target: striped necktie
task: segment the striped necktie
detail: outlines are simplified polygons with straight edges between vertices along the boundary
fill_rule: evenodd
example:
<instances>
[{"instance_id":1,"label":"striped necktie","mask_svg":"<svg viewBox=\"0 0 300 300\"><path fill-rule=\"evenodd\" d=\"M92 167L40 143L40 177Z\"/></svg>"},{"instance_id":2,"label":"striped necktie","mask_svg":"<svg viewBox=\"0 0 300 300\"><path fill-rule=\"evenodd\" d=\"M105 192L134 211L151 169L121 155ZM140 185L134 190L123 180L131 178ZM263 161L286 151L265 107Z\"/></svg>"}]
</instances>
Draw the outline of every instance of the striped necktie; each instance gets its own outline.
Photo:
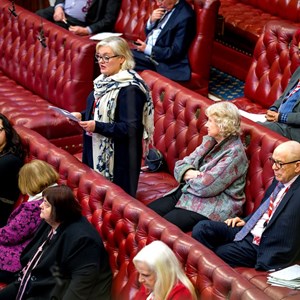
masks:
<instances>
[{"instance_id":1,"label":"striped necktie","mask_svg":"<svg viewBox=\"0 0 300 300\"><path fill-rule=\"evenodd\" d=\"M277 196L280 191L284 186L282 183L278 182L274 190L268 199L262 203L256 211L243 227L235 236L234 241L240 241L246 237L246 236L252 229L265 212L268 210L268 216L270 217L274 206L274 202Z\"/></svg>"}]
</instances>

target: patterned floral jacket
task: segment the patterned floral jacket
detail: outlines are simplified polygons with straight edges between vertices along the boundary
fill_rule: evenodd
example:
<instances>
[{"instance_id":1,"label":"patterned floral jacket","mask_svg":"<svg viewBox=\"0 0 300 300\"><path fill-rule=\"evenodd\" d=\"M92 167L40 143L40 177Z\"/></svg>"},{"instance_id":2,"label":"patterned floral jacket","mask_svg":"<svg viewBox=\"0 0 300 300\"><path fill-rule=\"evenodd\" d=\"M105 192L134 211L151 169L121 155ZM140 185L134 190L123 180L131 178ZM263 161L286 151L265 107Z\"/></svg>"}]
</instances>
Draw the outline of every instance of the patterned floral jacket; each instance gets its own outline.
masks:
<instances>
[{"instance_id":1,"label":"patterned floral jacket","mask_svg":"<svg viewBox=\"0 0 300 300\"><path fill-rule=\"evenodd\" d=\"M11 214L9 218L6 226L0 228L0 269L11 272L15 272L21 269L20 259L20 255L24 248L29 243L33 236L41 221L40 214L40 209L39 207L42 202L42 197L40 196L39 198L32 201L25 202L18 206Z\"/></svg>"},{"instance_id":2,"label":"patterned floral jacket","mask_svg":"<svg viewBox=\"0 0 300 300\"><path fill-rule=\"evenodd\" d=\"M215 139L209 136L205 136L201 145L197 147L193 153L183 159L176 162L174 172L174 176L179 183L183 183L182 191L183 193L176 206L177 207L196 212L216 221L223 221L228 218L242 214L242 207L245 201L245 196L244 191L246 174L248 167L248 160L242 143L239 136L230 136L217 145ZM196 179L191 179L186 182L183 181L183 176L188 169L195 169L200 171L201 173Z\"/></svg>"}]
</instances>

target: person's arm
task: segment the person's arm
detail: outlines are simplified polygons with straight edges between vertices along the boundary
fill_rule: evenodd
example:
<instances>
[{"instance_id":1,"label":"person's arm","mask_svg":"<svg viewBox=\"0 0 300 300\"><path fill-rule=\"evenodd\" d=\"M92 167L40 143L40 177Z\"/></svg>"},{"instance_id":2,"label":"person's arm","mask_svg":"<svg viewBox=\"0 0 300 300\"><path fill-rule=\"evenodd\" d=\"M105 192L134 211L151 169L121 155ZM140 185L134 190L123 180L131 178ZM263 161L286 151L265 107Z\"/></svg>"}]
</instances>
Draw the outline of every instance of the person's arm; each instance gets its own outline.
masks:
<instances>
[{"instance_id":1,"label":"person's arm","mask_svg":"<svg viewBox=\"0 0 300 300\"><path fill-rule=\"evenodd\" d=\"M37 228L41 221L40 216L40 210L39 205L42 201L35 201L30 203L30 202L23 204L14 211L12 213L8 222L6 226L0 228L0 244L5 245L13 246L25 241L32 237Z\"/></svg>"},{"instance_id":2,"label":"person's arm","mask_svg":"<svg viewBox=\"0 0 300 300\"><path fill-rule=\"evenodd\" d=\"M69 284L62 298L64 300L84 300L89 299L97 284L99 289L99 278L102 277L103 283L103 291L106 289L105 284L109 284L111 278L107 259L107 255L104 254L104 246L100 247L98 243L90 237L83 237L77 239L75 243L74 240L70 245L66 245L64 253L64 269L70 277ZM100 298L106 300L106 297Z\"/></svg>"},{"instance_id":3,"label":"person's arm","mask_svg":"<svg viewBox=\"0 0 300 300\"><path fill-rule=\"evenodd\" d=\"M118 17L122 1L120 0L108 0L106 6L105 12L103 15L103 17L97 16L98 21L88 26L93 34L106 31L112 31Z\"/></svg>"},{"instance_id":4,"label":"person's arm","mask_svg":"<svg viewBox=\"0 0 300 300\"><path fill-rule=\"evenodd\" d=\"M185 175L189 170L194 171L198 170L199 164L199 160L204 156L205 156L208 151L214 146L216 142L211 138L207 136L204 136L201 145L196 148L191 154L185 157L181 160L178 160L175 164L174 171L174 175L175 179L179 182L182 182L186 180Z\"/></svg>"},{"instance_id":5,"label":"person's arm","mask_svg":"<svg viewBox=\"0 0 300 300\"><path fill-rule=\"evenodd\" d=\"M229 151L224 153L223 157L219 160L215 166L200 173L200 174L197 178L188 180L186 184L182 189L182 193L190 193L196 196L203 197L213 197L225 191L231 184L244 175L248 166L244 160L243 155L236 153L235 155L233 151Z\"/></svg>"}]
</instances>

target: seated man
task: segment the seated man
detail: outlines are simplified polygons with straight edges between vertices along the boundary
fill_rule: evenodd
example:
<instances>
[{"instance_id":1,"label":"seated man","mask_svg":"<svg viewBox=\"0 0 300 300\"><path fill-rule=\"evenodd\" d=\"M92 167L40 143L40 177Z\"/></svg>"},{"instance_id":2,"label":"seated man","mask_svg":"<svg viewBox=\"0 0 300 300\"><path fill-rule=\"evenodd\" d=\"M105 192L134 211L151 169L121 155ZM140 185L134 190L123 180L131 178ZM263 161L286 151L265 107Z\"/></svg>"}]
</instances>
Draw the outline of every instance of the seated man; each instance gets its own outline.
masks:
<instances>
[{"instance_id":1,"label":"seated man","mask_svg":"<svg viewBox=\"0 0 300 300\"><path fill-rule=\"evenodd\" d=\"M188 58L188 50L196 31L195 13L189 4L184 0L156 0L158 8L154 9L147 23L146 30L147 37L145 41L139 39L134 43L137 45L133 52L136 64L136 70L140 71L148 69L153 70L175 81L186 81L190 79L191 73Z\"/></svg>"},{"instance_id":2,"label":"seated man","mask_svg":"<svg viewBox=\"0 0 300 300\"><path fill-rule=\"evenodd\" d=\"M300 240L297 235L300 229L300 220L299 216L300 206L300 143L293 141L288 141L281 144L274 150L273 155L270 159L272 161L275 178L270 186L267 190L261 204L256 211L243 220L238 217L228 219L224 222L216 222L207 220L199 222L193 229L192 236L197 240L212 250L227 263L233 267L241 266L248 267L254 267L260 270L266 270L283 268L300 259Z\"/></svg>"},{"instance_id":3,"label":"seated man","mask_svg":"<svg viewBox=\"0 0 300 300\"><path fill-rule=\"evenodd\" d=\"M116 20L117 20L122 0L56 0L54 7L51 6L47 8L39 10L36 13L40 16L58 25L67 29L75 34L83 36L108 31L113 31Z\"/></svg>"},{"instance_id":4,"label":"seated man","mask_svg":"<svg viewBox=\"0 0 300 300\"><path fill-rule=\"evenodd\" d=\"M283 93L274 103L269 109L266 114L266 122L259 123L262 125L290 139L300 142L300 65L296 70L292 76L288 85ZM295 35L296 40L299 41L299 52L300 50L300 30L298 30Z\"/></svg>"}]
</instances>

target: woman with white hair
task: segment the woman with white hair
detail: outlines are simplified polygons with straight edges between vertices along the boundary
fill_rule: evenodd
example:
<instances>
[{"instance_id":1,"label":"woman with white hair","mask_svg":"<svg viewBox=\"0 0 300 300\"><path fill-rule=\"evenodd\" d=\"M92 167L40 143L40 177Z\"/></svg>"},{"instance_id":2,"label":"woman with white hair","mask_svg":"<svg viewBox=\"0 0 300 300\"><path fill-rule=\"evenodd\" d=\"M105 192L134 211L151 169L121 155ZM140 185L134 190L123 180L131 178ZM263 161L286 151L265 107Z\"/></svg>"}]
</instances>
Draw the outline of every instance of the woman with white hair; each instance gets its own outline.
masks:
<instances>
[{"instance_id":1,"label":"woman with white hair","mask_svg":"<svg viewBox=\"0 0 300 300\"><path fill-rule=\"evenodd\" d=\"M140 289L134 299L135 300L183 300L181 299L190 300L195 300L197 299L194 287L184 272L176 256L168 246L161 241L154 241L140 250L133 260L134 265L139 273L138 281L142 284Z\"/></svg>"},{"instance_id":2,"label":"woman with white hair","mask_svg":"<svg viewBox=\"0 0 300 300\"><path fill-rule=\"evenodd\" d=\"M245 201L245 196L244 191L246 174L248 167L248 160L244 150L244 146L240 138L240 115L236 106L229 102L219 102L207 107L206 114L208 118L206 125L207 129L207 135L203 137L202 143L191 154L176 162L174 170L174 175L179 184L178 188L161 198L149 204L150 208L172 223L176 225L184 231L191 231L196 224L200 221L209 219L217 221L223 221L230 217L237 216L242 213L242 207Z\"/></svg>"},{"instance_id":3,"label":"woman with white hair","mask_svg":"<svg viewBox=\"0 0 300 300\"><path fill-rule=\"evenodd\" d=\"M82 161L89 166L102 174L106 178L120 186L131 196L135 196L140 172L141 162L143 151L143 139L144 137L146 148L151 141L154 129L153 112L153 105L151 95L149 89L141 77L133 70L134 66L134 61L128 43L123 39L119 37L110 37L99 42L96 47L96 59L99 64L101 75L94 80L94 91L88 96L86 110L82 112L73 112L73 115L80 120L79 124L84 130L83 156Z\"/></svg>"}]
</instances>

